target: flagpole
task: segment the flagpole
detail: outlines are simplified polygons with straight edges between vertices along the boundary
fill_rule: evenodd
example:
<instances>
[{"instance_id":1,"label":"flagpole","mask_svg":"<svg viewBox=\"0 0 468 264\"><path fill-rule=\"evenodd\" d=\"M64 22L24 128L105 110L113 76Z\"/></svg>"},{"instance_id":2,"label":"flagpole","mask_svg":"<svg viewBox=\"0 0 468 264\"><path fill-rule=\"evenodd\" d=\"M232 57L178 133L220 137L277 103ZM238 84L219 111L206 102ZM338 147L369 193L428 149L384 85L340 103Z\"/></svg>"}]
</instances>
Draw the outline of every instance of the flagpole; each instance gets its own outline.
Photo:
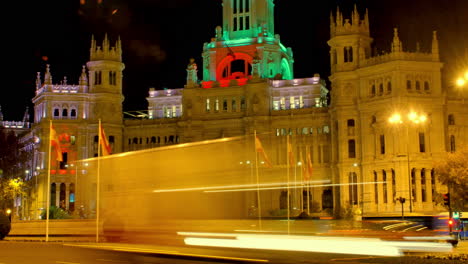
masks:
<instances>
[{"instance_id":1,"label":"flagpole","mask_svg":"<svg viewBox=\"0 0 468 264\"><path fill-rule=\"evenodd\" d=\"M97 177L96 182L97 180L96 193L96 243L100 242L99 241L99 216L100 218L99 212L100 214L99 206L100 186L100 171L101 145L101 119L99 119L98 130L99 135L98 136L98 151L97 170Z\"/></svg>"},{"instance_id":2,"label":"flagpole","mask_svg":"<svg viewBox=\"0 0 468 264\"><path fill-rule=\"evenodd\" d=\"M310 171L309 170L310 153L309 146L306 146L306 152L307 158L306 156L307 163L307 168L308 178L306 183L307 193L307 212L309 216L310 214L310 182L311 176L312 176Z\"/></svg>"},{"instance_id":3,"label":"flagpole","mask_svg":"<svg viewBox=\"0 0 468 264\"><path fill-rule=\"evenodd\" d=\"M258 162L258 154L256 148L255 150L255 156L256 174L257 192L257 200L258 216L259 226L260 230L262 230L261 213L261 207L260 192L259 181ZM256 130L254 130L254 148L255 146L256 134Z\"/></svg>"},{"instance_id":4,"label":"flagpole","mask_svg":"<svg viewBox=\"0 0 468 264\"><path fill-rule=\"evenodd\" d=\"M304 177L303 173L305 164L302 153L302 148L300 153L301 159L300 158L301 163L301 183L302 181L300 192L300 210L302 214L304 202L303 199L304 179Z\"/></svg>"},{"instance_id":5,"label":"flagpole","mask_svg":"<svg viewBox=\"0 0 468 264\"><path fill-rule=\"evenodd\" d=\"M48 168L47 166L48 171L47 184L46 213L46 236L45 241L48 242L49 232L49 223L50 197L50 180L51 160L51 152L52 146L51 148L52 140L52 120L48 120L50 121L49 130L49 140L48 159Z\"/></svg>"},{"instance_id":6,"label":"flagpole","mask_svg":"<svg viewBox=\"0 0 468 264\"><path fill-rule=\"evenodd\" d=\"M289 133L287 136L287 224L288 236L290 233L290 193L289 178L290 170L290 166L289 147Z\"/></svg>"}]
</instances>

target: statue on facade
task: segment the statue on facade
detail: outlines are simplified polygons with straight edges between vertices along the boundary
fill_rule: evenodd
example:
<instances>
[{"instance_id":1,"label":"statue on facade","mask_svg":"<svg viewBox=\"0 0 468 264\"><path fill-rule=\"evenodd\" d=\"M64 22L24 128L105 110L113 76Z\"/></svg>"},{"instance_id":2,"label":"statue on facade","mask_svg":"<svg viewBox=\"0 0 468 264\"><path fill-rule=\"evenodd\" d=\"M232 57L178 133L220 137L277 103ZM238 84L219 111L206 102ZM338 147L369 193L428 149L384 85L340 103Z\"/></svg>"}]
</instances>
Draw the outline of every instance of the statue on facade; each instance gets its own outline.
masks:
<instances>
[{"instance_id":1,"label":"statue on facade","mask_svg":"<svg viewBox=\"0 0 468 264\"><path fill-rule=\"evenodd\" d=\"M187 67L187 85L188 87L192 87L196 85L198 81L197 72L197 65L194 58L190 58L190 61Z\"/></svg>"}]
</instances>

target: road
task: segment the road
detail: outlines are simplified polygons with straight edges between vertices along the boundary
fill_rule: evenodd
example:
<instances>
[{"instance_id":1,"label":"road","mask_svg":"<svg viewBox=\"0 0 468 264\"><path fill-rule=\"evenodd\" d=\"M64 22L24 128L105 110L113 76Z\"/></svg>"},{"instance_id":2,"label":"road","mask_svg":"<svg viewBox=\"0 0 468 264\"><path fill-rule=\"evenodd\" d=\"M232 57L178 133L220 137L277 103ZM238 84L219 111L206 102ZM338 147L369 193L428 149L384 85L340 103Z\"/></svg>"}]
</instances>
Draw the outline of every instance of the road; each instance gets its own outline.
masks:
<instances>
[{"instance_id":1,"label":"road","mask_svg":"<svg viewBox=\"0 0 468 264\"><path fill-rule=\"evenodd\" d=\"M39 264L103 264L116 263L127 264L162 263L166 264L215 263L283 263L287 264L298 263L347 263L351 264L362 263L421 263L416 260L418 256L406 256L395 257L360 255L293 251L277 250L271 250L195 247L168 247L113 243L98 243L48 242L32 242L10 241L0 241L0 264L28 264L32 263ZM434 258L433 262L427 261L423 263L445 263Z\"/></svg>"}]
</instances>

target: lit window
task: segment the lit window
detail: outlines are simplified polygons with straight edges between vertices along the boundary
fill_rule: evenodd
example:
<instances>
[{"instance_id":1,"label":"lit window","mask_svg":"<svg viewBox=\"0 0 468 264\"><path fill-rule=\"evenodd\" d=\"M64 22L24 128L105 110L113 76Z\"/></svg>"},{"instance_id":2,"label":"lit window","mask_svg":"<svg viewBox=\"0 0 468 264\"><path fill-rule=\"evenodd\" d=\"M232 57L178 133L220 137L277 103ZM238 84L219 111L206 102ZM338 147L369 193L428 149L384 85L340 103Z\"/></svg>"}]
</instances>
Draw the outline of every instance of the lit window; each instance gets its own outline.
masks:
<instances>
[{"instance_id":1,"label":"lit window","mask_svg":"<svg viewBox=\"0 0 468 264\"><path fill-rule=\"evenodd\" d=\"M285 110L286 108L285 103L285 99L283 96L280 100L280 104L281 110Z\"/></svg>"},{"instance_id":2,"label":"lit window","mask_svg":"<svg viewBox=\"0 0 468 264\"><path fill-rule=\"evenodd\" d=\"M177 115L176 108L175 104L173 107L172 105L172 117L176 117Z\"/></svg>"},{"instance_id":3,"label":"lit window","mask_svg":"<svg viewBox=\"0 0 468 264\"><path fill-rule=\"evenodd\" d=\"M216 98L215 103L215 111L219 111L219 100L220 99Z\"/></svg>"},{"instance_id":4,"label":"lit window","mask_svg":"<svg viewBox=\"0 0 468 264\"><path fill-rule=\"evenodd\" d=\"M210 112L210 100L208 97L206 100L206 112Z\"/></svg>"},{"instance_id":5,"label":"lit window","mask_svg":"<svg viewBox=\"0 0 468 264\"><path fill-rule=\"evenodd\" d=\"M278 101L273 101L273 109L275 110L279 110L280 106L280 102Z\"/></svg>"},{"instance_id":6,"label":"lit window","mask_svg":"<svg viewBox=\"0 0 468 264\"><path fill-rule=\"evenodd\" d=\"M304 103L303 96L300 96L299 99L299 108L304 108Z\"/></svg>"},{"instance_id":7,"label":"lit window","mask_svg":"<svg viewBox=\"0 0 468 264\"><path fill-rule=\"evenodd\" d=\"M296 108L295 105L295 101L294 96L291 96L290 99L289 105L290 103L290 109L295 109Z\"/></svg>"}]
</instances>

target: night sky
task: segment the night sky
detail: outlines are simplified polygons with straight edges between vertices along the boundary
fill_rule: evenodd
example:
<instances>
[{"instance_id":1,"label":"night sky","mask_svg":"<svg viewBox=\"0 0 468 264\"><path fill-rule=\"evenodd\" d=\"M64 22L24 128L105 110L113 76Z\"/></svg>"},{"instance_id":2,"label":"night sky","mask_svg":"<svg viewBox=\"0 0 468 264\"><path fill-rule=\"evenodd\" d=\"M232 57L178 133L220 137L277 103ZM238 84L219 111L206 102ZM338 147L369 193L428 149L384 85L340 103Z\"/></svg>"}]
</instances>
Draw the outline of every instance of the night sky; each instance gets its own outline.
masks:
<instances>
[{"instance_id":1,"label":"night sky","mask_svg":"<svg viewBox=\"0 0 468 264\"><path fill-rule=\"evenodd\" d=\"M190 57L194 57L198 65L202 64L201 55L203 44L214 37L216 26L222 24L222 0L103 0L99 5L97 0L69 0L48 0L44 1L2 1L3 13L2 19L3 59L2 84L0 90L0 103L5 120L21 120L28 105L32 116L32 99L34 95L36 72L45 73L45 64L50 64L54 84L58 83L66 76L70 84L77 84L82 67L89 58L90 39L93 34L100 44L106 32L113 45L119 35L123 43L124 77L124 111L147 109L146 97L149 88L181 88L185 84L186 74L185 69ZM275 30L284 45L292 48L295 60L294 73L296 78L309 77L318 72L323 78L329 77L329 48L326 42L329 38L329 17L331 11L335 12L337 5L347 18L355 3L362 16L368 7L371 33L377 52L390 51L394 27L398 27L404 50L414 51L419 41L421 51L430 52L433 29L438 31L441 59L444 63L443 85L451 85L462 69L468 69L468 0L353 0L275 0ZM199 79L203 78L199 71Z\"/></svg>"}]
</instances>

